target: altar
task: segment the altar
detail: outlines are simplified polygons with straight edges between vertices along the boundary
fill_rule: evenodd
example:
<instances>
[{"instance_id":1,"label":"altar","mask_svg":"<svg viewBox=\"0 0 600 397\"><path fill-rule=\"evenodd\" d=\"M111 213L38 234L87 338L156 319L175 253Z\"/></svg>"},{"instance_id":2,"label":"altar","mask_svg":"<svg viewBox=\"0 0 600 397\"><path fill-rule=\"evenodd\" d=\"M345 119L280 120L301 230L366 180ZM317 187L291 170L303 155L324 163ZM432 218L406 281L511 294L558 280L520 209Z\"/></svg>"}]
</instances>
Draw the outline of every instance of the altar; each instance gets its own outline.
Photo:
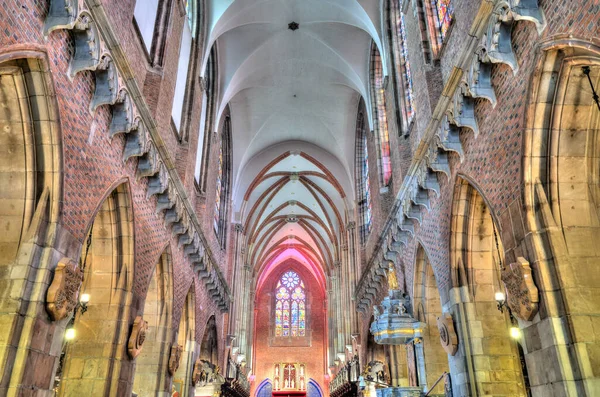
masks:
<instances>
[{"instance_id":1,"label":"altar","mask_svg":"<svg viewBox=\"0 0 600 397\"><path fill-rule=\"evenodd\" d=\"M304 390L280 390L278 391L273 391L272 394L273 397L306 397L306 391Z\"/></svg>"}]
</instances>

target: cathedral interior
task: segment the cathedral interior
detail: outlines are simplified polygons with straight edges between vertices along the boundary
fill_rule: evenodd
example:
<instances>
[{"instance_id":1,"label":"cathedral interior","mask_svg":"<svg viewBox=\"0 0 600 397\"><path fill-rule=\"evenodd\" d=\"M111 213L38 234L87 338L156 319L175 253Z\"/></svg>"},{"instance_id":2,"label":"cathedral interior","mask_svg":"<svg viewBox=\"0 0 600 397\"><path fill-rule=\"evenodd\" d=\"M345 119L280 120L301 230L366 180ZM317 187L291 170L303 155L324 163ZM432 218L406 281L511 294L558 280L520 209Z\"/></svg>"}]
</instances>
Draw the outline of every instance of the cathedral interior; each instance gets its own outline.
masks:
<instances>
[{"instance_id":1,"label":"cathedral interior","mask_svg":"<svg viewBox=\"0 0 600 397\"><path fill-rule=\"evenodd\" d=\"M83 397L333 397L600 396L600 2L593 0L0 0L0 397Z\"/></svg>"}]
</instances>

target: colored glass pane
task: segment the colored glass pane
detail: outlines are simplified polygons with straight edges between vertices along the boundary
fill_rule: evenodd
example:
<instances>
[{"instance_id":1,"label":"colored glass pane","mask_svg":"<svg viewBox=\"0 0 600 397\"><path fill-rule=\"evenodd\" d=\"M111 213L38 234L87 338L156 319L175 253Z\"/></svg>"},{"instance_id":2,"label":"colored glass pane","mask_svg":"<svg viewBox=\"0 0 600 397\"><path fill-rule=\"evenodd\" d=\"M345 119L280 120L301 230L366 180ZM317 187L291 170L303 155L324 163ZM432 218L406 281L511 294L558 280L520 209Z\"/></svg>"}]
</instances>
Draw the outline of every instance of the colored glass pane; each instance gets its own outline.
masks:
<instances>
[{"instance_id":1,"label":"colored glass pane","mask_svg":"<svg viewBox=\"0 0 600 397\"><path fill-rule=\"evenodd\" d=\"M366 230L364 234L369 234L371 230L372 222L372 209L370 187L369 175L368 156L367 139L365 134L363 141L364 148L363 169L363 180L365 192L364 191L365 207L363 214L364 216L364 226Z\"/></svg>"},{"instance_id":2,"label":"colored glass pane","mask_svg":"<svg viewBox=\"0 0 600 397\"><path fill-rule=\"evenodd\" d=\"M381 61L381 57L377 48L374 48L373 59L374 85L374 98L376 106L376 110L378 125L378 139L380 155L379 161L382 184L386 187L389 183L392 175L391 158L389 135L386 111L386 105L383 70Z\"/></svg>"},{"instance_id":3,"label":"colored glass pane","mask_svg":"<svg viewBox=\"0 0 600 397\"><path fill-rule=\"evenodd\" d=\"M292 271L287 271L278 282L275 295L276 300L275 311L275 336L291 337L303 336L306 334L305 330L306 322L305 318L306 314L306 296L303 282L296 273Z\"/></svg>"},{"instance_id":4,"label":"colored glass pane","mask_svg":"<svg viewBox=\"0 0 600 397\"><path fill-rule=\"evenodd\" d=\"M222 178L223 174L223 152L222 139L219 149L218 170L216 186L215 210L214 213L214 229L217 234L219 233L220 227L221 203Z\"/></svg>"},{"instance_id":5,"label":"colored glass pane","mask_svg":"<svg viewBox=\"0 0 600 397\"><path fill-rule=\"evenodd\" d=\"M402 78L402 88L404 99L403 107L404 109L404 121L406 125L406 129L410 125L415 115L414 104L414 100L413 83L408 54L407 40L404 16L402 13L398 12L396 16L396 20L397 32L399 40L399 47L397 50L400 56L396 63L398 73Z\"/></svg>"},{"instance_id":6,"label":"colored glass pane","mask_svg":"<svg viewBox=\"0 0 600 397\"><path fill-rule=\"evenodd\" d=\"M442 43L446 37L452 22L453 18L453 6L450 0L433 0L433 4L437 13L439 36L440 34L440 43Z\"/></svg>"}]
</instances>

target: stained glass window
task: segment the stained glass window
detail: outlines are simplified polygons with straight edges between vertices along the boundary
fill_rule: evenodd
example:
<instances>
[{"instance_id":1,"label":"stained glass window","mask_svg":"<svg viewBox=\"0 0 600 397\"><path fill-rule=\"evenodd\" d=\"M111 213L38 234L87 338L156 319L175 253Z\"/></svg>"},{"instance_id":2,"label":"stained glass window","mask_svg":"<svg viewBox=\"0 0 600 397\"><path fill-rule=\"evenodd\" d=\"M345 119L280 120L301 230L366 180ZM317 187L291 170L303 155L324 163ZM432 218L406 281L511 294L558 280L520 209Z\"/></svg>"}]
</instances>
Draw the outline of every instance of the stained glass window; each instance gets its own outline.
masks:
<instances>
[{"instance_id":1,"label":"stained glass window","mask_svg":"<svg viewBox=\"0 0 600 397\"><path fill-rule=\"evenodd\" d=\"M404 98L403 107L403 116L405 128L408 129L413 120L415 114L414 101L413 82L408 53L406 30L404 16L397 8L396 16L397 40L396 39L397 46L396 50L400 56L396 60L397 73L401 80L401 94Z\"/></svg>"},{"instance_id":2,"label":"stained glass window","mask_svg":"<svg viewBox=\"0 0 600 397\"><path fill-rule=\"evenodd\" d=\"M366 122L363 109L358 113L356 129L357 138L356 143L356 180L358 196L359 200L358 205L360 224L360 235L362 245L366 242L367 238L370 233L372 225L372 210L371 195L369 175L369 159L367 139ZM361 106L364 110L364 104L361 100Z\"/></svg>"},{"instance_id":3,"label":"stained glass window","mask_svg":"<svg viewBox=\"0 0 600 397\"><path fill-rule=\"evenodd\" d=\"M217 176L216 187L215 209L214 214L214 230L218 235L220 231L220 225L222 198L223 169L223 141L222 139L219 147L218 170Z\"/></svg>"},{"instance_id":4,"label":"stained glass window","mask_svg":"<svg viewBox=\"0 0 600 397\"><path fill-rule=\"evenodd\" d=\"M389 184L392 174L390 147L388 125L386 111L386 105L384 79L381 57L377 47L373 44L372 59L372 75L373 79L372 86L373 94L375 105L375 110L377 125L379 149L379 161L381 181L383 186L387 186Z\"/></svg>"},{"instance_id":5,"label":"stained glass window","mask_svg":"<svg viewBox=\"0 0 600 397\"><path fill-rule=\"evenodd\" d=\"M426 0L429 1L427 8L427 17L432 49L435 56L438 57L443 44L447 36L454 17L453 10L452 0Z\"/></svg>"},{"instance_id":6,"label":"stained glass window","mask_svg":"<svg viewBox=\"0 0 600 397\"><path fill-rule=\"evenodd\" d=\"M184 0L184 2L187 18L188 26L192 33L192 36L195 37L195 30L196 32L195 26L196 20L195 13L197 8L196 5L196 0Z\"/></svg>"},{"instance_id":7,"label":"stained glass window","mask_svg":"<svg viewBox=\"0 0 600 397\"><path fill-rule=\"evenodd\" d=\"M438 28L441 42L443 42L447 35L449 29L452 22L453 16L453 8L451 0L432 0L435 6L435 9L437 13L438 24Z\"/></svg>"},{"instance_id":8,"label":"stained glass window","mask_svg":"<svg viewBox=\"0 0 600 397\"><path fill-rule=\"evenodd\" d=\"M301 337L306 335L306 299L304 283L294 271L287 271L278 282L275 295L275 337Z\"/></svg>"}]
</instances>

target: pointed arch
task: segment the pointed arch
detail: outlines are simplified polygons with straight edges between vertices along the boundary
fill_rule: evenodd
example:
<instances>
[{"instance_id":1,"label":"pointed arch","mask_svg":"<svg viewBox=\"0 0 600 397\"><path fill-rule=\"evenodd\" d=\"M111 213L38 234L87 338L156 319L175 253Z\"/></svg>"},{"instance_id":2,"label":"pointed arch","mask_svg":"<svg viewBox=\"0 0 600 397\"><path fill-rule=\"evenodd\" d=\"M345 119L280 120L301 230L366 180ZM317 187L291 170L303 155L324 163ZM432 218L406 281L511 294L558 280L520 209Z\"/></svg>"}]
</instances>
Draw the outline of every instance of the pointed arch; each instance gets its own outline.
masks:
<instances>
[{"instance_id":1,"label":"pointed arch","mask_svg":"<svg viewBox=\"0 0 600 397\"><path fill-rule=\"evenodd\" d=\"M75 339L64 345L56 377L59 396L71 395L85 386L103 395L124 393L127 386L119 382L121 371L132 371L132 363L127 357L126 348L130 322L132 318L130 314L134 273L134 234L132 205L128 184L122 183L114 189L102 203L91 223L82 248L82 269L84 273L84 281L80 292L91 295L86 315L78 313L70 320L76 335ZM91 367L98 368L98 375L82 378L81 367Z\"/></svg>"},{"instance_id":2,"label":"pointed arch","mask_svg":"<svg viewBox=\"0 0 600 397\"><path fill-rule=\"evenodd\" d=\"M155 395L169 390L167 379L167 368L171 343L173 307L173 268L170 247L167 247L160 256L148 286L142 315L144 320L148 323L148 330L143 350L136 360L136 366L133 385L133 391L141 395Z\"/></svg>"}]
</instances>

